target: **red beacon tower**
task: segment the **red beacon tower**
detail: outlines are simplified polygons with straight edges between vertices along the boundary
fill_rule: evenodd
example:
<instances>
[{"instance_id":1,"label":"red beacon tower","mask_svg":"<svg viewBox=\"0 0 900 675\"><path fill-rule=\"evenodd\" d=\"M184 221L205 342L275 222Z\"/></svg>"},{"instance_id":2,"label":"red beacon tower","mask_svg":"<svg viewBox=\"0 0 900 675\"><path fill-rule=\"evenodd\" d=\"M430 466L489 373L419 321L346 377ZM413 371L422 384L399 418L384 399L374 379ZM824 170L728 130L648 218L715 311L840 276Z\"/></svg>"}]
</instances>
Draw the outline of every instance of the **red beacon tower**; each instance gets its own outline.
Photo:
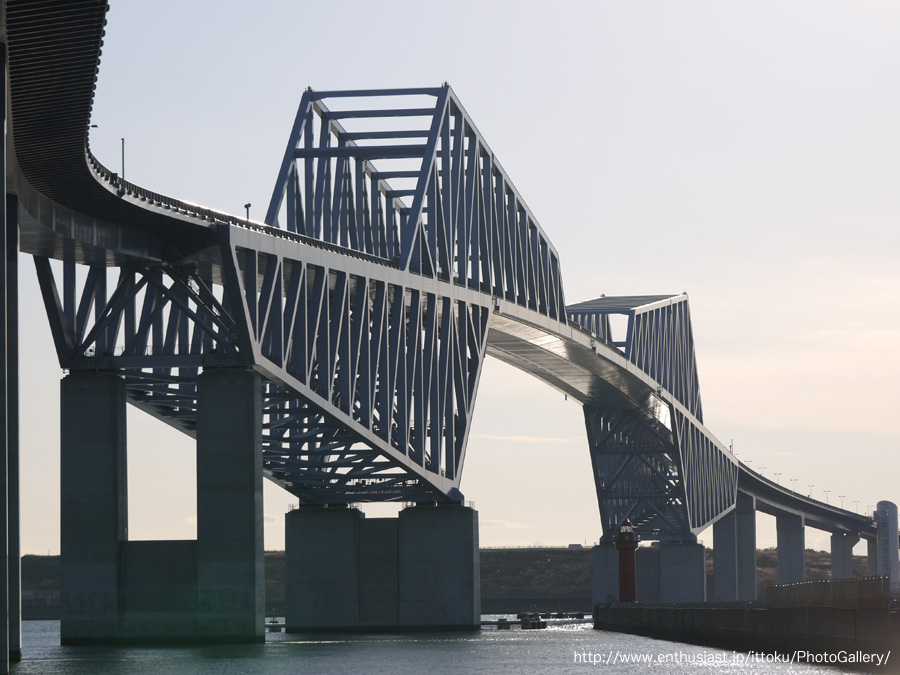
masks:
<instances>
[{"instance_id":1,"label":"red beacon tower","mask_svg":"<svg viewBox=\"0 0 900 675\"><path fill-rule=\"evenodd\" d=\"M638 547L639 539L635 533L632 523L627 517L621 524L618 531L613 538L618 554L618 573L619 589L618 594L620 603L631 603L636 602L636 573L635 552Z\"/></svg>"}]
</instances>

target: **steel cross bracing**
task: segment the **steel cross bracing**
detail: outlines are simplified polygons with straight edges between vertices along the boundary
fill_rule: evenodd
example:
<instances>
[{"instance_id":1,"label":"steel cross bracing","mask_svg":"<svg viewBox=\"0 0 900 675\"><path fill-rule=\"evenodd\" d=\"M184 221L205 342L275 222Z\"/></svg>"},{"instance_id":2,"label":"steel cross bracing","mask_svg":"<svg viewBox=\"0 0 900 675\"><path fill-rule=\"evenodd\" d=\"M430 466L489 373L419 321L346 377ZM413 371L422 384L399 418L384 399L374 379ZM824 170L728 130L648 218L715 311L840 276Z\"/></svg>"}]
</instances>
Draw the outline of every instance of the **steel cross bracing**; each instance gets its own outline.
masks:
<instances>
[{"instance_id":1,"label":"steel cross bracing","mask_svg":"<svg viewBox=\"0 0 900 675\"><path fill-rule=\"evenodd\" d=\"M645 538L666 539L689 539L731 508L737 498L738 462L702 427L702 412L694 346L687 296L659 296L605 297L567 307L569 319L621 350L625 357L653 379L681 405L670 405L667 424L661 425L631 412L589 404L585 406L585 417L599 503L606 538L627 516ZM610 318L614 315L626 316L627 328L618 341L614 339Z\"/></svg>"},{"instance_id":2,"label":"steel cross bracing","mask_svg":"<svg viewBox=\"0 0 900 675\"><path fill-rule=\"evenodd\" d=\"M267 224L379 258L399 269L489 294L566 323L558 255L449 86L437 88L330 92L304 92L266 216ZM329 109L326 102L341 109Z\"/></svg>"},{"instance_id":3,"label":"steel cross bracing","mask_svg":"<svg viewBox=\"0 0 900 675\"><path fill-rule=\"evenodd\" d=\"M610 532L620 514L630 515L646 537L689 537L732 505L734 489L708 485L711 473L694 461L700 452L730 471L720 448L702 427L687 304L671 300L633 311L624 352L642 374L636 381L612 342L602 311L567 317L557 254L450 88L304 94L263 227L198 212L196 218L216 232L216 243L174 262L114 258L120 269L34 258L61 364L69 370L109 370L125 375L130 402L191 435L196 425L196 377L202 368L253 368L264 377L264 466L268 476L307 503L460 500L459 484L481 366L489 351L566 390L573 373L594 383L572 395L584 404L604 529ZM650 396L667 411L664 422L642 408ZM592 329L589 350L583 347L580 325ZM626 392L609 398L595 393L610 386ZM600 386L610 377L629 381ZM528 367L515 355L529 352ZM187 219L193 207L179 202ZM133 185L123 198L142 191Z\"/></svg>"},{"instance_id":4,"label":"steel cross bracing","mask_svg":"<svg viewBox=\"0 0 900 675\"><path fill-rule=\"evenodd\" d=\"M253 367L266 376L263 441L266 474L307 502L416 500L452 497L458 482L486 340L489 311L458 297L459 292L443 297L423 289L390 282L386 267L364 262L352 273L334 266L346 266L346 256L282 242L279 253L264 252L260 233L223 230L219 262L160 267L135 264L121 268L112 292L108 293L107 268L93 265L80 275L74 263L63 261L61 286L48 259L34 258L61 363L65 369L114 370L125 374L131 402L192 435L196 424L196 377L200 368Z\"/></svg>"}]
</instances>

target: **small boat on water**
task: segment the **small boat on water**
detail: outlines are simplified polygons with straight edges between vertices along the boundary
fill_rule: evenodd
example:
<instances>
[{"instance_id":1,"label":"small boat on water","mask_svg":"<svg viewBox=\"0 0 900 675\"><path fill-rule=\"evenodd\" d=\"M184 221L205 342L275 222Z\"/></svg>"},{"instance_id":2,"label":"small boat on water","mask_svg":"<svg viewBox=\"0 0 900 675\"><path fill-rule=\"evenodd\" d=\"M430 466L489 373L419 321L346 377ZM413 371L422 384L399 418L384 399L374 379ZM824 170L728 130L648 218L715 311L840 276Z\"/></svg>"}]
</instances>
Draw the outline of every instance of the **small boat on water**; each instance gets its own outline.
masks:
<instances>
[{"instance_id":1,"label":"small boat on water","mask_svg":"<svg viewBox=\"0 0 900 675\"><path fill-rule=\"evenodd\" d=\"M545 619L543 619L539 613L533 612L535 613L526 613L521 616L521 626L523 630L528 629L544 629L547 627L547 623Z\"/></svg>"}]
</instances>

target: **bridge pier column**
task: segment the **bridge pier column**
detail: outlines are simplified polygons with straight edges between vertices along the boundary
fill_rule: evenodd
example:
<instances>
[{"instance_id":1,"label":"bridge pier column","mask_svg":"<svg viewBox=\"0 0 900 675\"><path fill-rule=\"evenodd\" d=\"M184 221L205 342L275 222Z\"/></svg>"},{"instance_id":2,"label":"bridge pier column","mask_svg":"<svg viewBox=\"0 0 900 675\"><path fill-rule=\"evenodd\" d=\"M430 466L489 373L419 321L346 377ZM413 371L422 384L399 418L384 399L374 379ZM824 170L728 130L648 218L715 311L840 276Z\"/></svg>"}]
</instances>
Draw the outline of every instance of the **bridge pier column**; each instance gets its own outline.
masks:
<instances>
[{"instance_id":1,"label":"bridge pier column","mask_svg":"<svg viewBox=\"0 0 900 675\"><path fill-rule=\"evenodd\" d=\"M265 599L261 428L262 424L261 379L251 371L229 370L206 370L197 379L197 601L200 632L221 639L264 640Z\"/></svg>"},{"instance_id":2,"label":"bridge pier column","mask_svg":"<svg viewBox=\"0 0 900 675\"><path fill-rule=\"evenodd\" d=\"M896 505L888 501L879 501L873 514L877 529L877 575L889 577L892 593L900 593L900 551L898 551L898 510Z\"/></svg>"},{"instance_id":3,"label":"bridge pier column","mask_svg":"<svg viewBox=\"0 0 900 675\"><path fill-rule=\"evenodd\" d=\"M403 510L396 519L367 519L357 508L302 506L286 515L286 625L289 632L336 630L419 628L438 630L478 629L480 625L480 585L477 512L462 505L414 506Z\"/></svg>"},{"instance_id":4,"label":"bridge pier column","mask_svg":"<svg viewBox=\"0 0 900 675\"><path fill-rule=\"evenodd\" d=\"M866 539L867 547L867 576L878 576L878 542L876 537Z\"/></svg>"},{"instance_id":5,"label":"bridge pier column","mask_svg":"<svg viewBox=\"0 0 900 675\"><path fill-rule=\"evenodd\" d=\"M262 519L261 396L259 376L247 371L204 372L198 379L197 448L197 541L127 541L127 502L125 380L113 374L71 374L63 379L61 387L61 644L95 644L183 641L264 641L264 593Z\"/></svg>"},{"instance_id":6,"label":"bridge pier column","mask_svg":"<svg viewBox=\"0 0 900 675\"><path fill-rule=\"evenodd\" d=\"M853 553L853 547L859 542L860 536L850 533L836 532L831 534L831 573L832 579L849 579L853 577L852 563Z\"/></svg>"},{"instance_id":7,"label":"bridge pier column","mask_svg":"<svg viewBox=\"0 0 900 675\"><path fill-rule=\"evenodd\" d=\"M73 373L62 379L61 386L61 569L61 642L65 645L118 639L120 626L119 565L120 544L127 539L127 494L125 404L125 383L121 377L111 374L89 374Z\"/></svg>"},{"instance_id":8,"label":"bridge pier column","mask_svg":"<svg viewBox=\"0 0 900 675\"><path fill-rule=\"evenodd\" d=\"M640 546L636 552L636 564L637 602L657 604L660 600L660 551L659 546Z\"/></svg>"},{"instance_id":9,"label":"bridge pier column","mask_svg":"<svg viewBox=\"0 0 900 675\"><path fill-rule=\"evenodd\" d=\"M665 603L706 602L705 546L695 542L670 542L659 545L659 602Z\"/></svg>"},{"instance_id":10,"label":"bridge pier column","mask_svg":"<svg viewBox=\"0 0 900 675\"><path fill-rule=\"evenodd\" d=\"M714 524L714 593L716 601L754 601L757 597L756 530L755 498L738 492L736 508Z\"/></svg>"},{"instance_id":11,"label":"bridge pier column","mask_svg":"<svg viewBox=\"0 0 900 675\"><path fill-rule=\"evenodd\" d=\"M592 548L592 606L614 602L618 601L618 555L613 542L601 542ZM637 582L638 601L643 601L640 596L642 585L640 577L638 577ZM637 563L638 575L640 572L640 562ZM639 547L637 553L641 551L644 547Z\"/></svg>"},{"instance_id":12,"label":"bridge pier column","mask_svg":"<svg viewBox=\"0 0 900 675\"><path fill-rule=\"evenodd\" d=\"M401 626L464 629L480 629L480 574L477 511L460 505L416 506L404 509L399 515L399 621Z\"/></svg>"},{"instance_id":13,"label":"bridge pier column","mask_svg":"<svg viewBox=\"0 0 900 675\"><path fill-rule=\"evenodd\" d=\"M357 508L302 506L287 513L285 521L286 525L286 626L289 631L336 630L359 627L360 561L360 531L364 516Z\"/></svg>"},{"instance_id":14,"label":"bridge pier column","mask_svg":"<svg viewBox=\"0 0 900 675\"><path fill-rule=\"evenodd\" d=\"M779 584L799 582L805 580L805 525L803 516L787 513L776 515L777 543L777 576Z\"/></svg>"}]
</instances>

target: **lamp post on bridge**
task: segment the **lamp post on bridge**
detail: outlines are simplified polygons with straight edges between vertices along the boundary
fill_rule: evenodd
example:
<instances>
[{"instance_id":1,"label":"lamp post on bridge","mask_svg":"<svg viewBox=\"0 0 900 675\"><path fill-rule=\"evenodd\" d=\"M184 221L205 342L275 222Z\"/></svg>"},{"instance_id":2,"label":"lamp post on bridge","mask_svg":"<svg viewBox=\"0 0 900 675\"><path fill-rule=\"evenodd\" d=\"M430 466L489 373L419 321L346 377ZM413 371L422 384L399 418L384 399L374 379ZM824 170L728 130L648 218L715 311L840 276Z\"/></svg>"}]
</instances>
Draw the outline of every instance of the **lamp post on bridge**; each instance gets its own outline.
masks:
<instances>
[{"instance_id":1,"label":"lamp post on bridge","mask_svg":"<svg viewBox=\"0 0 900 675\"><path fill-rule=\"evenodd\" d=\"M808 484L808 497L812 498L811 497L812 493L812 489L814 486L814 484Z\"/></svg>"},{"instance_id":2,"label":"lamp post on bridge","mask_svg":"<svg viewBox=\"0 0 900 675\"><path fill-rule=\"evenodd\" d=\"M843 510L844 506L844 501L845 495L838 495L838 496L841 501L841 507Z\"/></svg>"},{"instance_id":3,"label":"lamp post on bridge","mask_svg":"<svg viewBox=\"0 0 900 675\"><path fill-rule=\"evenodd\" d=\"M776 484L777 482L780 486L780 476L783 474L780 472L776 472L774 473L776 480Z\"/></svg>"},{"instance_id":4,"label":"lamp post on bridge","mask_svg":"<svg viewBox=\"0 0 900 675\"><path fill-rule=\"evenodd\" d=\"M830 492L830 490L823 490L824 494L825 494L826 504L829 504L829 500L828 496Z\"/></svg>"},{"instance_id":5,"label":"lamp post on bridge","mask_svg":"<svg viewBox=\"0 0 900 675\"><path fill-rule=\"evenodd\" d=\"M859 510L858 506L859 504L859 500L854 500L854 509L858 514Z\"/></svg>"},{"instance_id":6,"label":"lamp post on bridge","mask_svg":"<svg viewBox=\"0 0 900 675\"><path fill-rule=\"evenodd\" d=\"M791 483L792 488L791 486L792 491L796 491L795 487L798 479L794 478L790 478L792 479L789 479Z\"/></svg>"}]
</instances>

